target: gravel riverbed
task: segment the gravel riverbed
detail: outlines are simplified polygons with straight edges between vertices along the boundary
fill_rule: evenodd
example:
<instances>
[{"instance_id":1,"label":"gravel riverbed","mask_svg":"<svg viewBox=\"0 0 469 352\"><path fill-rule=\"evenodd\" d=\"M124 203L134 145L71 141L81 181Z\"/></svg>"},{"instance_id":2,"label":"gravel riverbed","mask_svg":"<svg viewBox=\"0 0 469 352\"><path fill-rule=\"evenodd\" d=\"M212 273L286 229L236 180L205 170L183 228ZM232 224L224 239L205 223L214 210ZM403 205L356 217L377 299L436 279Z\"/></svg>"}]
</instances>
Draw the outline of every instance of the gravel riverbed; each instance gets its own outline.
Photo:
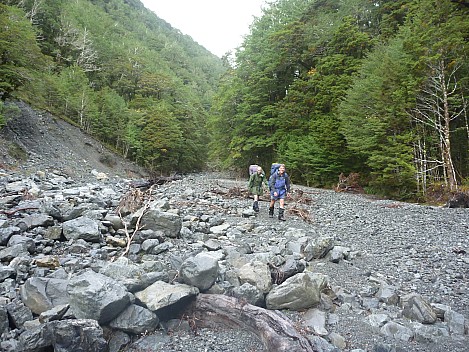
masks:
<instances>
[{"instance_id":1,"label":"gravel riverbed","mask_svg":"<svg viewBox=\"0 0 469 352\"><path fill-rule=\"evenodd\" d=\"M303 191L303 197L311 200L301 208L309 213L309 222L288 211L287 222L267 217L268 205L265 196L261 204L261 212L254 217L244 218L240 215L241 209L249 209L253 201L245 197L223 196L223 205L227 222L250 225L254 229L230 240L242 244L249 244L253 251L262 253L271 250L273 245L285 239L289 229L302 229L315 236L332 236L337 246L349 247L353 258L335 263L322 259L309 262L307 270L327 275L332 286L340 287L350 296L353 302L361 302L368 297L374 282L383 281L395 288L399 296L414 293L420 294L427 302L446 305L466 318L466 335L442 337L436 341L402 341L384 336L363 321L372 312L384 312L398 321L402 318L401 310L394 306L382 304L376 309L366 309L351 304L336 310L328 319L326 326L329 333L335 333L345 338L346 346L339 351L468 351L467 320L469 316L469 238L468 234L469 218L467 209L453 209L378 199L361 194L339 193L334 191L296 186L292 188ZM241 330L223 329L216 331L205 329L199 330L196 335L183 329L174 334L171 341L162 351L263 351L262 346L254 335ZM191 187L202 193L220 189L225 191L246 188L245 181L228 180L212 175L193 175L182 181L179 188ZM303 312L288 312L284 312L301 329ZM291 200L286 205L291 210L299 205Z\"/></svg>"}]
</instances>

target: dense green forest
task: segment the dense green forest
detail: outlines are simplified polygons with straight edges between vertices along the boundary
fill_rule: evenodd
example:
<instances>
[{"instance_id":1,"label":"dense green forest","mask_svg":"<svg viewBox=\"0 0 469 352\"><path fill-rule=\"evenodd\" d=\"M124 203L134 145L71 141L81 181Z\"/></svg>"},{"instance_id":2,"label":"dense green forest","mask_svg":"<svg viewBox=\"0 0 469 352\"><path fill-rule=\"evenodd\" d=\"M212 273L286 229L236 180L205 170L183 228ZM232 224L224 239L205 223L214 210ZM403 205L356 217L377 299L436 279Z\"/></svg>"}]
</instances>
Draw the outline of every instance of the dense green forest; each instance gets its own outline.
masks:
<instances>
[{"instance_id":1,"label":"dense green forest","mask_svg":"<svg viewBox=\"0 0 469 352\"><path fill-rule=\"evenodd\" d=\"M206 162L208 137L205 131L212 98L220 77L226 69L220 59L147 9L137 0L2 0L0 6L0 96L3 100L20 99L72 122L116 151L155 172L188 171L201 169Z\"/></svg>"},{"instance_id":2,"label":"dense green forest","mask_svg":"<svg viewBox=\"0 0 469 352\"><path fill-rule=\"evenodd\" d=\"M339 174L358 173L368 192L403 199L415 199L423 196L430 187L441 187L451 191L469 183L468 76L469 2L444 0L277 0L264 10L264 15L252 24L250 34L236 57L235 67L225 74L213 105L210 127L214 136L211 151L225 165L244 165L252 163L268 166L272 160L285 163L295 182L321 187L335 185Z\"/></svg>"},{"instance_id":3,"label":"dense green forest","mask_svg":"<svg viewBox=\"0 0 469 352\"><path fill-rule=\"evenodd\" d=\"M435 188L453 191L469 186L469 123L468 118L469 68L468 51L469 29L469 0L267 0L262 15L252 23L249 34L233 55L219 59L149 11L137 0L2 0L0 7L0 95L2 100L21 99L72 121L119 152L152 170L164 172L198 170L209 162L221 168L244 170L253 163L267 167L273 162L285 163L294 183L328 188L337 183L338 174L357 173L367 192L399 199L423 199L428 191Z\"/></svg>"}]
</instances>

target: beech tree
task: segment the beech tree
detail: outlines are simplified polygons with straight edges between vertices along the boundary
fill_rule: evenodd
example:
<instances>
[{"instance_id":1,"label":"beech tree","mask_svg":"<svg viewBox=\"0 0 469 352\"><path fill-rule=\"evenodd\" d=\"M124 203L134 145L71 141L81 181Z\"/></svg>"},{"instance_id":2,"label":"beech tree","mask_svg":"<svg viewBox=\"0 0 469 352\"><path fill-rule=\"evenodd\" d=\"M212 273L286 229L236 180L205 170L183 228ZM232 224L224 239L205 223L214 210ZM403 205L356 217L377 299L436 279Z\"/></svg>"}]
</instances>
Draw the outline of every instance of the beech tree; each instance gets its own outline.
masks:
<instances>
[{"instance_id":1,"label":"beech tree","mask_svg":"<svg viewBox=\"0 0 469 352\"><path fill-rule=\"evenodd\" d=\"M13 92L29 82L32 78L32 72L43 67L48 67L48 61L42 54L39 47L36 42L36 34L31 24L26 18L24 13L21 9L0 4L0 99L4 100L10 96Z\"/></svg>"},{"instance_id":2,"label":"beech tree","mask_svg":"<svg viewBox=\"0 0 469 352\"><path fill-rule=\"evenodd\" d=\"M370 54L359 71L359 75L347 93L346 99L342 102L339 108L341 123L340 129L347 141L347 147L360 160L364 163L361 171L371 176L369 183L373 193L392 196L398 198L412 197L415 193L415 170L413 164L413 140L410 119L407 112L413 105L415 101L414 96L418 83L411 75L413 63L412 57L405 53L403 38L395 38L389 41L389 45L378 45Z\"/></svg>"}]
</instances>

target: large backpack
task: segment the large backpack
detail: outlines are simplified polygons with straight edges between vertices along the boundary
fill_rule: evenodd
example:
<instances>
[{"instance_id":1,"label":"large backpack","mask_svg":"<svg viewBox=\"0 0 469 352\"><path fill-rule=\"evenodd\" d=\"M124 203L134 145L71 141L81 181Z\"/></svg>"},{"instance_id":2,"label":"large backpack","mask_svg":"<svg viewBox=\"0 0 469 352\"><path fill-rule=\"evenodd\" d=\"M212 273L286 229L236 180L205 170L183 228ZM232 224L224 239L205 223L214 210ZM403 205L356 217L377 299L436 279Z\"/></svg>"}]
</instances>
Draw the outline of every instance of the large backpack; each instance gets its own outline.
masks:
<instances>
[{"instance_id":1,"label":"large backpack","mask_svg":"<svg viewBox=\"0 0 469 352\"><path fill-rule=\"evenodd\" d=\"M253 174L257 173L257 170L259 166L254 164L253 164L249 166L249 176L253 175Z\"/></svg>"},{"instance_id":2,"label":"large backpack","mask_svg":"<svg viewBox=\"0 0 469 352\"><path fill-rule=\"evenodd\" d=\"M270 186L271 180L274 174L276 174L279 168L282 164L278 163L272 163L270 172L269 181L269 188L270 190Z\"/></svg>"}]
</instances>

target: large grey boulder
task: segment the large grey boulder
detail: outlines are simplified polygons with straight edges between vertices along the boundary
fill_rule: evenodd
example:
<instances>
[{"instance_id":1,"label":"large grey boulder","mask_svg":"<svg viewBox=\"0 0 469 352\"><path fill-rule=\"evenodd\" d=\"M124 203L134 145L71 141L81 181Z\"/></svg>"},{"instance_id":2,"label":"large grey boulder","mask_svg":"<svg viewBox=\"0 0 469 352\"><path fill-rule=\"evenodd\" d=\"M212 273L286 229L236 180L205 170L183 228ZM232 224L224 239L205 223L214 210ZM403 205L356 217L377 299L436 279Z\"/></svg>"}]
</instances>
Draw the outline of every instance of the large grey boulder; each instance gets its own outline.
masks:
<instances>
[{"instance_id":1,"label":"large grey boulder","mask_svg":"<svg viewBox=\"0 0 469 352\"><path fill-rule=\"evenodd\" d=\"M45 214L31 214L33 215L28 215L21 219L16 223L16 227L17 226L25 230L29 230L38 227L46 227L54 225L54 221L53 217Z\"/></svg>"},{"instance_id":2,"label":"large grey boulder","mask_svg":"<svg viewBox=\"0 0 469 352\"><path fill-rule=\"evenodd\" d=\"M447 326L440 324L431 324L433 325L418 323L420 322L411 322L410 326L414 332L414 340L418 342L425 343L437 343L442 340L440 339L445 337L449 337L449 332Z\"/></svg>"},{"instance_id":3,"label":"large grey boulder","mask_svg":"<svg viewBox=\"0 0 469 352\"><path fill-rule=\"evenodd\" d=\"M98 223L94 220L90 219L86 217L80 217L75 219L66 221L63 224L63 233L66 239L70 240L71 239L75 240L82 239L88 242L99 242L101 239L101 233L99 229Z\"/></svg>"},{"instance_id":4,"label":"large grey boulder","mask_svg":"<svg viewBox=\"0 0 469 352\"><path fill-rule=\"evenodd\" d=\"M30 308L33 313L39 314L52 308L59 305L68 304L69 302L69 297L67 292L68 280L62 279L49 278L31 277L22 285L20 287L20 293L23 303Z\"/></svg>"},{"instance_id":5,"label":"large grey boulder","mask_svg":"<svg viewBox=\"0 0 469 352\"><path fill-rule=\"evenodd\" d=\"M307 239L309 240L301 246L301 252L304 256L307 261L310 261L314 259L319 259L325 257L328 253L334 246L334 239L329 236L321 236L323 237Z\"/></svg>"},{"instance_id":6,"label":"large grey boulder","mask_svg":"<svg viewBox=\"0 0 469 352\"><path fill-rule=\"evenodd\" d=\"M269 292L272 286L271 272L267 264L263 262L259 261L254 261L244 265L239 269L238 273L239 279L241 284L248 283L258 288L260 292L265 293Z\"/></svg>"},{"instance_id":7,"label":"large grey boulder","mask_svg":"<svg viewBox=\"0 0 469 352\"><path fill-rule=\"evenodd\" d=\"M4 266L0 264L0 282L2 282L6 279L8 278L12 278L16 277L16 270L10 266Z\"/></svg>"},{"instance_id":8,"label":"large grey boulder","mask_svg":"<svg viewBox=\"0 0 469 352\"><path fill-rule=\"evenodd\" d=\"M83 352L89 351L98 352L102 352L107 351L107 343L103 336L103 330L95 320L87 319L81 320L73 320L53 321L25 331L20 335L19 340L18 351L29 352L44 351L53 348L54 352L72 352L70 351Z\"/></svg>"},{"instance_id":9,"label":"large grey boulder","mask_svg":"<svg viewBox=\"0 0 469 352\"><path fill-rule=\"evenodd\" d=\"M104 275L92 271L88 271L71 279L67 289L70 299L70 307L77 318L82 319L95 319L101 324L109 322L124 310L130 303L130 297L128 292L124 285Z\"/></svg>"},{"instance_id":10,"label":"large grey boulder","mask_svg":"<svg viewBox=\"0 0 469 352\"><path fill-rule=\"evenodd\" d=\"M29 255L28 249L24 242L19 244L15 244L4 249L0 250L0 261L3 262L9 262L13 260L15 258L24 257L28 257Z\"/></svg>"},{"instance_id":11,"label":"large grey boulder","mask_svg":"<svg viewBox=\"0 0 469 352\"><path fill-rule=\"evenodd\" d=\"M403 297L400 299L404 302L403 307L403 315L409 319L425 324L432 324L436 322L437 316L430 305L419 295L414 293Z\"/></svg>"},{"instance_id":12,"label":"large grey boulder","mask_svg":"<svg viewBox=\"0 0 469 352\"><path fill-rule=\"evenodd\" d=\"M381 282L379 289L375 296L379 299L380 302L383 302L390 305L394 305L398 304L399 300L399 297L397 293L397 288L384 282Z\"/></svg>"},{"instance_id":13,"label":"large grey boulder","mask_svg":"<svg viewBox=\"0 0 469 352\"><path fill-rule=\"evenodd\" d=\"M113 262L106 263L99 271L102 274L111 278L124 285L129 292L141 291L152 284L157 281L168 281L168 274L163 271L157 271L157 268L151 268L151 270L146 270L144 264L138 265L130 261L126 258L122 257Z\"/></svg>"},{"instance_id":14,"label":"large grey boulder","mask_svg":"<svg viewBox=\"0 0 469 352\"><path fill-rule=\"evenodd\" d=\"M21 232L21 230L19 227L15 226L9 226L4 228L0 227L0 244L1 246L5 246L8 242L11 237L12 236Z\"/></svg>"},{"instance_id":15,"label":"large grey boulder","mask_svg":"<svg viewBox=\"0 0 469 352\"><path fill-rule=\"evenodd\" d=\"M146 308L133 304L129 306L114 319L109 323L109 326L115 329L134 334L138 335L147 332L151 332L155 330L158 326L159 320L158 316L153 312Z\"/></svg>"},{"instance_id":16,"label":"large grey boulder","mask_svg":"<svg viewBox=\"0 0 469 352\"><path fill-rule=\"evenodd\" d=\"M393 321L386 323L380 330L381 334L382 334L389 337L403 341L411 341L414 336L414 332L409 328Z\"/></svg>"},{"instance_id":17,"label":"large grey boulder","mask_svg":"<svg viewBox=\"0 0 469 352\"><path fill-rule=\"evenodd\" d=\"M187 298L197 295L199 292L198 288L184 284L170 284L162 281L158 281L143 290L135 293L135 297L150 310L155 311L167 307Z\"/></svg>"},{"instance_id":18,"label":"large grey boulder","mask_svg":"<svg viewBox=\"0 0 469 352\"><path fill-rule=\"evenodd\" d=\"M240 286L233 288L232 296L242 300L250 304L261 307L265 306L264 293L260 292L258 288L246 282Z\"/></svg>"},{"instance_id":19,"label":"large grey boulder","mask_svg":"<svg viewBox=\"0 0 469 352\"><path fill-rule=\"evenodd\" d=\"M153 209L145 210L141 209L132 215L131 223L135 225L139 217L140 219L140 225L143 229L147 230L160 231L167 237L172 238L176 238L178 237L182 227L182 220L179 215L169 212L162 211L158 209Z\"/></svg>"},{"instance_id":20,"label":"large grey boulder","mask_svg":"<svg viewBox=\"0 0 469 352\"><path fill-rule=\"evenodd\" d=\"M27 236L19 235L13 235L9 240L7 246L11 247L17 245L23 245L24 248L30 253L34 253L36 250L36 248L34 240Z\"/></svg>"},{"instance_id":21,"label":"large grey boulder","mask_svg":"<svg viewBox=\"0 0 469 352\"><path fill-rule=\"evenodd\" d=\"M210 288L215 282L219 273L218 259L206 252L202 252L193 257L188 258L183 262L179 271L182 282L192 286L197 287L200 291L204 291Z\"/></svg>"},{"instance_id":22,"label":"large grey boulder","mask_svg":"<svg viewBox=\"0 0 469 352\"><path fill-rule=\"evenodd\" d=\"M22 328L24 324L28 321L33 320L33 315L30 309L26 306L19 300L16 299L6 304L6 308L11 322L16 328Z\"/></svg>"},{"instance_id":23,"label":"large grey boulder","mask_svg":"<svg viewBox=\"0 0 469 352\"><path fill-rule=\"evenodd\" d=\"M449 332L453 335L462 335L467 334L468 327L467 326L467 321L463 315L450 309L445 312L444 317L444 321L448 323Z\"/></svg>"},{"instance_id":24,"label":"large grey boulder","mask_svg":"<svg viewBox=\"0 0 469 352\"><path fill-rule=\"evenodd\" d=\"M308 273L300 273L286 280L285 282L278 286L273 288L266 296L266 304L268 309L280 309L301 310L313 307L320 303L321 290L324 286L325 280L324 276L307 272Z\"/></svg>"}]
</instances>

